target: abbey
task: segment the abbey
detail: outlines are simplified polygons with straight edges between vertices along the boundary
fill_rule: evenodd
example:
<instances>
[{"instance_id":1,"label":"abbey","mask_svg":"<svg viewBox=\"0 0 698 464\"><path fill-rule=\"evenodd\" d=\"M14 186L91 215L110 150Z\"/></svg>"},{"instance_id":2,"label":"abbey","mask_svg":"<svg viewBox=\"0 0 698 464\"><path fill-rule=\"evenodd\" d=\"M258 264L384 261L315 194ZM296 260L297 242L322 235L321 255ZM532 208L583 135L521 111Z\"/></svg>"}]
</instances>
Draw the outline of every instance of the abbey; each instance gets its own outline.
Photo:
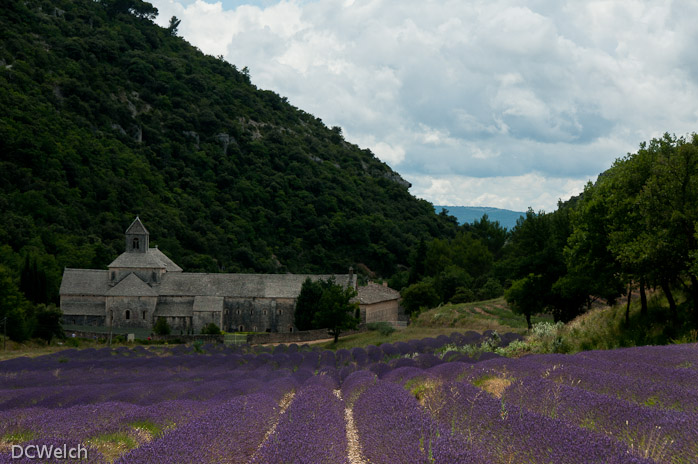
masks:
<instances>
[{"instance_id":1,"label":"abbey","mask_svg":"<svg viewBox=\"0 0 698 464\"><path fill-rule=\"evenodd\" d=\"M156 247L150 248L149 233L138 216L125 232L125 251L108 266L108 270L65 269L60 289L60 302L64 324L151 328L159 318L165 318L173 330L197 334L203 327L212 322L225 331L282 332L294 331L294 306L303 282L308 278L315 280L333 277L338 285L351 286L357 290L363 321L377 320L396 321L399 293L386 287L377 286L357 287L357 277L352 273L341 275L256 274L225 274L187 273Z\"/></svg>"}]
</instances>

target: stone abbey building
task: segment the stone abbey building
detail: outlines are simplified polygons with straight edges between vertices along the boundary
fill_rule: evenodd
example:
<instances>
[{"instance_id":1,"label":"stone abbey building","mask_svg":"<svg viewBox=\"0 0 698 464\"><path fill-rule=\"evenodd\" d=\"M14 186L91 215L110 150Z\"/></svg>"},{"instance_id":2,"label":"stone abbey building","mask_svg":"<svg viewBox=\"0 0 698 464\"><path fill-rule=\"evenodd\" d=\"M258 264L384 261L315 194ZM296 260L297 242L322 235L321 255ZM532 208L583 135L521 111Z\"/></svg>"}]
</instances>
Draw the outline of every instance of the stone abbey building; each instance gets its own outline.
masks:
<instances>
[{"instance_id":1,"label":"stone abbey building","mask_svg":"<svg viewBox=\"0 0 698 464\"><path fill-rule=\"evenodd\" d=\"M378 321L397 322L399 293L389 288L373 284L357 288L357 277L352 273L341 275L254 274L227 274L187 273L156 247L150 248L148 231L137 217L125 232L125 251L108 266L108 270L65 269L60 289L60 304L65 324L102 326L151 328L159 318L165 318L174 331L199 333L204 326L212 322L225 331L280 332L294 332L294 307L302 285L307 277L314 280L334 277L336 283L345 286L349 285L357 290L363 322Z\"/></svg>"}]
</instances>

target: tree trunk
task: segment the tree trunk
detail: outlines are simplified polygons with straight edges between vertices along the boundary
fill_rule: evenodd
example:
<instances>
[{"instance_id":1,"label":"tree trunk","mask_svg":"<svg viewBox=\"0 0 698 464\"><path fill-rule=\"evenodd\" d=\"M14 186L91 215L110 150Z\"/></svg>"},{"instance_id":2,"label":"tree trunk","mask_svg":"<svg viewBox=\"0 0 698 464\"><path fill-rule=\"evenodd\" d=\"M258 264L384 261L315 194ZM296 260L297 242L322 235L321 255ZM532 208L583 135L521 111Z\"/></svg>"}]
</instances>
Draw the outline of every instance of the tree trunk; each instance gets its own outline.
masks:
<instances>
[{"instance_id":1,"label":"tree trunk","mask_svg":"<svg viewBox=\"0 0 698 464\"><path fill-rule=\"evenodd\" d=\"M661 284L662 289L664 292L666 297L669 304L670 311L672 322L676 327L678 321L678 315L676 303L674 299L668 282L664 281Z\"/></svg>"},{"instance_id":2,"label":"tree trunk","mask_svg":"<svg viewBox=\"0 0 698 464\"><path fill-rule=\"evenodd\" d=\"M644 277L640 277L640 287L641 309L641 315L642 317L646 317L648 312L647 300Z\"/></svg>"},{"instance_id":3,"label":"tree trunk","mask_svg":"<svg viewBox=\"0 0 698 464\"><path fill-rule=\"evenodd\" d=\"M632 293L632 280L629 284L628 289L627 301L625 317L625 323L626 327L629 327L630 323L629 318L630 309Z\"/></svg>"},{"instance_id":4,"label":"tree trunk","mask_svg":"<svg viewBox=\"0 0 698 464\"><path fill-rule=\"evenodd\" d=\"M335 330L337 331L334 331L334 344L337 344L339 335L340 334L339 330Z\"/></svg>"},{"instance_id":5,"label":"tree trunk","mask_svg":"<svg viewBox=\"0 0 698 464\"><path fill-rule=\"evenodd\" d=\"M532 329L531 316L530 314L526 314L526 319L528 330L530 330Z\"/></svg>"}]
</instances>

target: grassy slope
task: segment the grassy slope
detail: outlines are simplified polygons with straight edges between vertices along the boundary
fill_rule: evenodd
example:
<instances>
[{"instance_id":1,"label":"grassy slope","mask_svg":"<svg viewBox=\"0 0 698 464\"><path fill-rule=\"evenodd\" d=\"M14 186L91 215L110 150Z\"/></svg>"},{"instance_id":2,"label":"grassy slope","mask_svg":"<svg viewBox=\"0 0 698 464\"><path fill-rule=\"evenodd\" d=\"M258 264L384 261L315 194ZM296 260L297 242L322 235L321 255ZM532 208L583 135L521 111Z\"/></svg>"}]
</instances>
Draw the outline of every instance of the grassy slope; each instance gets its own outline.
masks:
<instances>
[{"instance_id":1,"label":"grassy slope","mask_svg":"<svg viewBox=\"0 0 698 464\"><path fill-rule=\"evenodd\" d=\"M697 335L695 330L689 330L686 321L680 321L680 326L676 328L671 326L667 300L660 291L648 298L648 314L644 317L640 311L640 303L637 298L631 303L629 325L625 324L625 314L626 306L624 301L613 307L595 309L576 318L559 331L566 347L566 351L581 351L593 349L612 349L622 347L649 345L659 345L680 342L695 342Z\"/></svg>"},{"instance_id":2,"label":"grassy slope","mask_svg":"<svg viewBox=\"0 0 698 464\"><path fill-rule=\"evenodd\" d=\"M508 307L503 297L491 300L461 304L447 304L421 313L408 328L396 331L386 336L382 335L377 331L373 331L341 337L336 346L331 342L326 343L318 346L328 349L350 349L356 347L364 347L371 344L377 346L383 343L390 343L437 336L443 334L447 335L453 332L496 330L500 333L512 332L521 333L526 333L526 322L524 317L513 313ZM547 314L533 317L533 322L551 322L553 318Z\"/></svg>"},{"instance_id":3,"label":"grassy slope","mask_svg":"<svg viewBox=\"0 0 698 464\"><path fill-rule=\"evenodd\" d=\"M447 304L422 313L418 317L413 324L418 327L452 327L467 330L483 331L488 330L496 330L502 332L511 332L524 333L527 327L524 316L515 314L511 311L503 297L486 301L458 304ZM552 321L551 315L537 315L532 318L532 323Z\"/></svg>"}]
</instances>

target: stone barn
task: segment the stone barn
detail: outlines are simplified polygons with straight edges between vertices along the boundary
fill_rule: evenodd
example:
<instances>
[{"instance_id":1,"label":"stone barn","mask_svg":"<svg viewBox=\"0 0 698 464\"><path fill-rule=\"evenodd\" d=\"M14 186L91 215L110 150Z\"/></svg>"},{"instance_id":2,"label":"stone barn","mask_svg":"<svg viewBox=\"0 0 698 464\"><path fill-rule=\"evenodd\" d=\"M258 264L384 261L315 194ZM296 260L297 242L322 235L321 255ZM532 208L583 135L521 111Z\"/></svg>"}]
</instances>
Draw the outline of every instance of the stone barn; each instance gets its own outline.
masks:
<instances>
[{"instance_id":1,"label":"stone barn","mask_svg":"<svg viewBox=\"0 0 698 464\"><path fill-rule=\"evenodd\" d=\"M384 322L388 322L397 326L399 310L400 293L397 291L388 287L387 284L381 285L373 283L369 283L368 285L359 287L357 292L361 318L361 323Z\"/></svg>"}]
</instances>

